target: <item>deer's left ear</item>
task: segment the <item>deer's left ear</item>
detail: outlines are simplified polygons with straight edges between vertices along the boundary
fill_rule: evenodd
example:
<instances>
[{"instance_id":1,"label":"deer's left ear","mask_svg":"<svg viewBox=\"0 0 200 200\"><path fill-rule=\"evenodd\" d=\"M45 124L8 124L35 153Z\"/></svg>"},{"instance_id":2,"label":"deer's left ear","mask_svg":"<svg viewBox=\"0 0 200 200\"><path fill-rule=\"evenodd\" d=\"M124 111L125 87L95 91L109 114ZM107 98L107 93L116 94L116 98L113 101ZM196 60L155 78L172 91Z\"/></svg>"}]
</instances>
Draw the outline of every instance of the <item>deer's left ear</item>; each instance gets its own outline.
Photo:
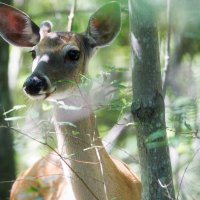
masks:
<instances>
[{"instance_id":1,"label":"deer's left ear","mask_svg":"<svg viewBox=\"0 0 200 200\"><path fill-rule=\"evenodd\" d=\"M121 22L121 16L120 5L114 1L103 6L94 13L91 17L89 21L88 27L86 31L86 35L89 39L89 41L93 47L97 46L98 47L104 46L109 44L117 35L119 33Z\"/></svg>"},{"instance_id":2,"label":"deer's left ear","mask_svg":"<svg viewBox=\"0 0 200 200\"><path fill-rule=\"evenodd\" d=\"M36 45L40 40L40 36L39 31L40 33L40 28L30 19L28 15L21 11L6 4L2 3L0 3L0 34L4 40L14 45L22 47L32 47Z\"/></svg>"}]
</instances>

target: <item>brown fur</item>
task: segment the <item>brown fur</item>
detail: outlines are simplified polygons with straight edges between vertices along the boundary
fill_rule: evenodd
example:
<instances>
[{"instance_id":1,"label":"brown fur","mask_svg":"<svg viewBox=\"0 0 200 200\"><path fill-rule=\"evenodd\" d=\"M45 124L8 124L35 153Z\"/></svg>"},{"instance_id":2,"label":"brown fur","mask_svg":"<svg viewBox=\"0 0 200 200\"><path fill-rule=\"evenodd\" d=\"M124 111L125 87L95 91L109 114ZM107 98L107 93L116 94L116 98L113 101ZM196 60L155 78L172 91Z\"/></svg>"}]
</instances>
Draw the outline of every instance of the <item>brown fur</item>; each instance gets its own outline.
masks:
<instances>
[{"instance_id":1,"label":"brown fur","mask_svg":"<svg viewBox=\"0 0 200 200\"><path fill-rule=\"evenodd\" d=\"M12 187L11 193L10 200L32 200L37 197L43 197L44 200L52 200L65 199L65 194L69 200L74 200L73 197L70 197L70 191L68 191L68 184L63 174L63 171L61 165L60 158L54 153L50 153L45 157L41 159L32 166L25 171L19 175ZM138 178L130 169L125 163L116 159L112 158L114 166L111 165L109 171L115 175L117 173L118 178L124 180L126 185L119 185L122 183L117 183L113 181L113 185L118 184L118 193L122 195L116 199L121 200L141 200L141 184ZM64 190L66 194L63 193ZM126 188L126 190L123 189Z\"/></svg>"}]
</instances>

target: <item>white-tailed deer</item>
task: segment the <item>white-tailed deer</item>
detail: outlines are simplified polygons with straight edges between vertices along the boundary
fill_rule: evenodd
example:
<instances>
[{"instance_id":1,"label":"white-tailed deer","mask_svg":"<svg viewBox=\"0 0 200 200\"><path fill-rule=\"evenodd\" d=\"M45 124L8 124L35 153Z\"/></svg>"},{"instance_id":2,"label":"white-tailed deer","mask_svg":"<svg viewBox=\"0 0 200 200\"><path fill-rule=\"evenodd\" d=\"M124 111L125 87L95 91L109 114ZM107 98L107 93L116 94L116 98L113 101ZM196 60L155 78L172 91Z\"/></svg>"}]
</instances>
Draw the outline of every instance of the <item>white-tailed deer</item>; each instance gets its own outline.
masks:
<instances>
[{"instance_id":1,"label":"white-tailed deer","mask_svg":"<svg viewBox=\"0 0 200 200\"><path fill-rule=\"evenodd\" d=\"M69 32L51 32L51 28L48 22L43 23L40 28L35 24L31 20L26 14L12 7L2 3L0 5L0 34L9 43L22 47L32 47L32 55L33 59L32 74L28 77L23 86L24 91L31 99L36 100L53 99L55 106L54 121L56 133L58 150L59 154L51 153L20 175L13 185L10 200L27 200L40 198L46 200L108 200L140 200L141 188L141 183L135 174L130 170L126 164L110 157L103 146L102 142L97 129L95 117L88 92L81 89L79 85L82 75L86 74L88 61L95 52L97 48L107 45L115 38L120 29L120 7L116 2L112 2L105 5L95 12L91 17L87 28L85 32L80 34Z\"/></svg>"}]
</instances>

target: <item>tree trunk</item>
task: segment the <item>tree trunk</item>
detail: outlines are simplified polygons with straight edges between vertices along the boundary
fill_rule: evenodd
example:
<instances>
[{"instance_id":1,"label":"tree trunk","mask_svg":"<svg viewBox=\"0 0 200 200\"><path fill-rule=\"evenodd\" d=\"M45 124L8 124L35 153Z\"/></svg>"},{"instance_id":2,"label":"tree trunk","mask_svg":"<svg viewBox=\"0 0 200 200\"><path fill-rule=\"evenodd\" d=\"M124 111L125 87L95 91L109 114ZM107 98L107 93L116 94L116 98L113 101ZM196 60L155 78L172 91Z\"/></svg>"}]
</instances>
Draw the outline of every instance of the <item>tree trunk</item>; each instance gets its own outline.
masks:
<instances>
[{"instance_id":1,"label":"tree trunk","mask_svg":"<svg viewBox=\"0 0 200 200\"><path fill-rule=\"evenodd\" d=\"M133 53L133 57L134 65L132 74L133 88L133 97L132 112L137 130L137 138L139 153L141 168L141 176L143 188L142 199L145 200L164 200L175 199L173 184L170 158L168 144L166 135L165 114L164 100L162 94L162 88L159 53L158 36L157 27L155 17L156 12L148 0L129 0L130 25L131 29L131 41Z\"/></svg>"},{"instance_id":2,"label":"tree trunk","mask_svg":"<svg viewBox=\"0 0 200 200\"><path fill-rule=\"evenodd\" d=\"M0 127L0 200L4 200L8 199L9 195L9 192L11 188L12 182L8 182L15 179L15 164L14 159L13 140L13 136L10 130L8 129L2 128ZM11 100L9 92L8 83L8 65L9 51L8 44L5 42L0 38L0 89L1 93L0 98L0 126L1 126L7 125L4 119L3 112L12 108ZM5 3L11 4L11 0L3 1Z\"/></svg>"}]
</instances>

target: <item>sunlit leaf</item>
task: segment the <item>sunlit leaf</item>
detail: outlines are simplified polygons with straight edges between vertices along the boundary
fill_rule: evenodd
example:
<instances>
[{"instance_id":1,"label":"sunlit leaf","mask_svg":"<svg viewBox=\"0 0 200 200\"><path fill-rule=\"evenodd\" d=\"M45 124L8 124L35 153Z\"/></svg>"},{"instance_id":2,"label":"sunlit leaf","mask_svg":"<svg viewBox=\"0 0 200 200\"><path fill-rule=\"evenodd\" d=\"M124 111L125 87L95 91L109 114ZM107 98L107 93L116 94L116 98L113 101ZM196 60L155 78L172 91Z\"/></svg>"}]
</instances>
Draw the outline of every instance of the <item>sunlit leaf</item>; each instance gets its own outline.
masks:
<instances>
[{"instance_id":1,"label":"sunlit leaf","mask_svg":"<svg viewBox=\"0 0 200 200\"><path fill-rule=\"evenodd\" d=\"M190 124L185 121L184 123L185 127L189 130L192 130L192 128Z\"/></svg>"},{"instance_id":2,"label":"sunlit leaf","mask_svg":"<svg viewBox=\"0 0 200 200\"><path fill-rule=\"evenodd\" d=\"M146 142L149 142L147 143L152 142L159 139L164 137L165 135L165 130L158 130L158 131L151 133L149 137L148 135L148 139L147 137Z\"/></svg>"},{"instance_id":3,"label":"sunlit leaf","mask_svg":"<svg viewBox=\"0 0 200 200\"><path fill-rule=\"evenodd\" d=\"M114 72L113 71L122 73L128 71L128 67L119 67L113 66L105 65L106 70L110 71Z\"/></svg>"},{"instance_id":4,"label":"sunlit leaf","mask_svg":"<svg viewBox=\"0 0 200 200\"><path fill-rule=\"evenodd\" d=\"M16 121L20 120L25 119L25 116L16 116L14 117L4 118L5 121Z\"/></svg>"},{"instance_id":5,"label":"sunlit leaf","mask_svg":"<svg viewBox=\"0 0 200 200\"><path fill-rule=\"evenodd\" d=\"M26 108L26 105L15 105L13 108L3 113L3 115L6 115L14 111L20 110L21 109Z\"/></svg>"},{"instance_id":6,"label":"sunlit leaf","mask_svg":"<svg viewBox=\"0 0 200 200\"><path fill-rule=\"evenodd\" d=\"M67 125L72 127L76 127L76 125L70 122L57 122L58 125L62 126L63 125Z\"/></svg>"}]
</instances>

